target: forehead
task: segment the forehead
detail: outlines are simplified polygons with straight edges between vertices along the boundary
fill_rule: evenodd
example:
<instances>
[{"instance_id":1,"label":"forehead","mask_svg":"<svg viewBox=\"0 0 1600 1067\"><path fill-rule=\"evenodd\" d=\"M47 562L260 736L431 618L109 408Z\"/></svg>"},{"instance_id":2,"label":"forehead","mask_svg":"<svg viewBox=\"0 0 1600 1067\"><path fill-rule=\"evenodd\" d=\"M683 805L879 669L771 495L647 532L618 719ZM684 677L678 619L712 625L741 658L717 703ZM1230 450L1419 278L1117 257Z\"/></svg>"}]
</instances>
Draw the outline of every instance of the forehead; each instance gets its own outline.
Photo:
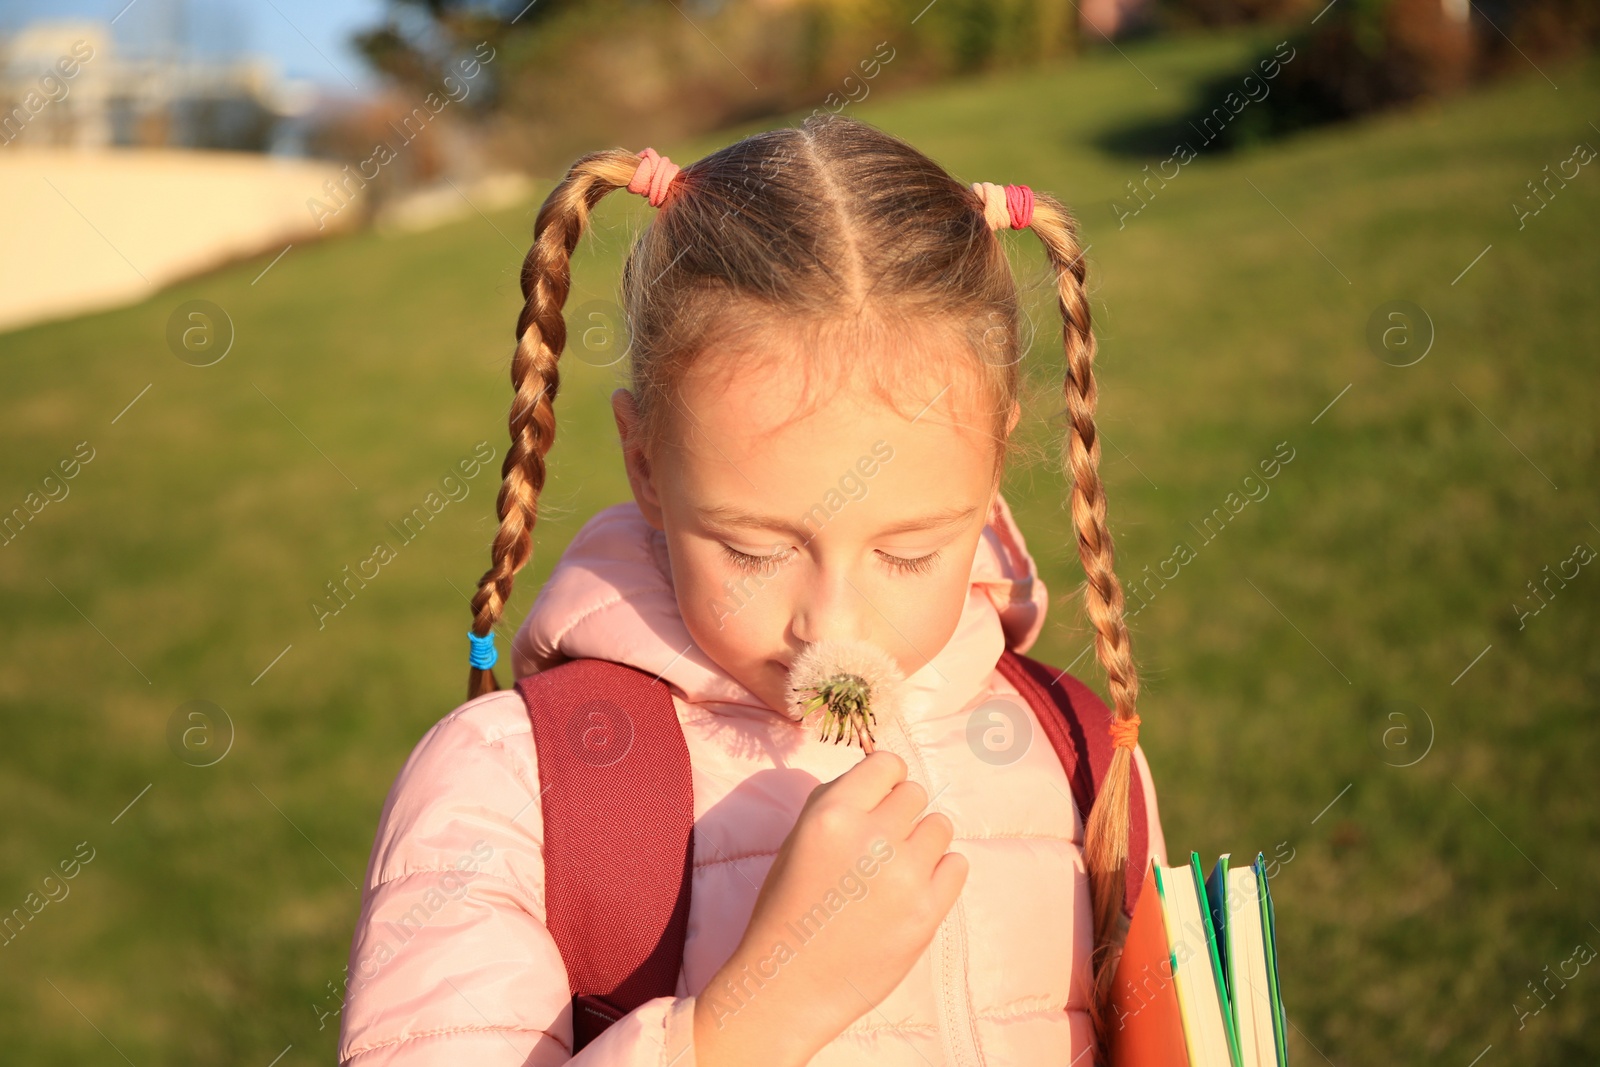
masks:
<instances>
[{"instance_id":1,"label":"forehead","mask_svg":"<svg viewBox=\"0 0 1600 1067\"><path fill-rule=\"evenodd\" d=\"M900 338L891 346L814 358L818 353L798 351L799 340L772 339L706 354L684 382L675 403L670 436L679 495L694 510L732 509L794 521L835 492L849 497L851 517L864 532L877 532L902 519L967 509L987 496L995 472L994 412L956 351L929 351L930 341ZM904 371L891 376L875 375L874 359L898 359Z\"/></svg>"}]
</instances>

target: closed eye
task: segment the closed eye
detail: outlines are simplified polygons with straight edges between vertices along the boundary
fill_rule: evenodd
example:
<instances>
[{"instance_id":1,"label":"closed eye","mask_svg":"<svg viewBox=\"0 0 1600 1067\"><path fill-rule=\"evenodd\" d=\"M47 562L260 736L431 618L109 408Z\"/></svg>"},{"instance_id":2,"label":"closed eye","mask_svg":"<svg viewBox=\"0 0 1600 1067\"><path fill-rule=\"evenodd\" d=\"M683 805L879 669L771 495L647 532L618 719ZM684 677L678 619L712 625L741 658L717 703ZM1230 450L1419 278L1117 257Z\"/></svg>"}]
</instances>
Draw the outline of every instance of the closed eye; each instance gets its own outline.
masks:
<instances>
[{"instance_id":1,"label":"closed eye","mask_svg":"<svg viewBox=\"0 0 1600 1067\"><path fill-rule=\"evenodd\" d=\"M787 560L790 555L789 550L765 555L755 555L738 551L723 543L722 548L726 559L739 569L749 572L769 570ZM890 568L899 572L921 574L932 570L941 558L941 552L937 550L921 557L905 558L879 552L879 556Z\"/></svg>"},{"instance_id":2,"label":"closed eye","mask_svg":"<svg viewBox=\"0 0 1600 1067\"><path fill-rule=\"evenodd\" d=\"M925 573L932 569L940 558L940 551L936 550L924 556L915 558L904 558L894 556L879 552L880 557L893 568L908 573Z\"/></svg>"},{"instance_id":3,"label":"closed eye","mask_svg":"<svg viewBox=\"0 0 1600 1067\"><path fill-rule=\"evenodd\" d=\"M742 552L723 544L722 548L727 559L741 570L751 572L769 570L788 558L789 553L785 551L766 555L754 555Z\"/></svg>"}]
</instances>

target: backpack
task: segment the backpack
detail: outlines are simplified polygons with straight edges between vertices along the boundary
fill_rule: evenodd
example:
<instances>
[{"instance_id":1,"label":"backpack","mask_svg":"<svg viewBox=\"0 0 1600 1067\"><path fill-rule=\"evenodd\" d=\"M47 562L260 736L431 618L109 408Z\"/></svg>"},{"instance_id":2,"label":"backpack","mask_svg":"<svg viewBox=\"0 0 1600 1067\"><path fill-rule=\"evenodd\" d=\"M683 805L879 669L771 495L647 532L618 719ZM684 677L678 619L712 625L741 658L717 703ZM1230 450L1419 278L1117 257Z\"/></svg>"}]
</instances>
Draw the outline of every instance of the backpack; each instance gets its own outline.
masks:
<instances>
[{"instance_id":1,"label":"backpack","mask_svg":"<svg viewBox=\"0 0 1600 1067\"><path fill-rule=\"evenodd\" d=\"M650 998L675 995L687 930L693 862L693 800L689 754L668 685L635 668L602 659L581 658L516 681L528 709L536 747L544 825L546 923L566 966L573 997L574 1055L612 1023ZM996 667L1027 701L1062 762L1080 815L1086 818L1110 761L1109 708L1078 679L1007 649ZM1130 838L1123 911L1130 916L1142 886L1148 851L1148 828L1141 775L1130 777Z\"/></svg>"}]
</instances>

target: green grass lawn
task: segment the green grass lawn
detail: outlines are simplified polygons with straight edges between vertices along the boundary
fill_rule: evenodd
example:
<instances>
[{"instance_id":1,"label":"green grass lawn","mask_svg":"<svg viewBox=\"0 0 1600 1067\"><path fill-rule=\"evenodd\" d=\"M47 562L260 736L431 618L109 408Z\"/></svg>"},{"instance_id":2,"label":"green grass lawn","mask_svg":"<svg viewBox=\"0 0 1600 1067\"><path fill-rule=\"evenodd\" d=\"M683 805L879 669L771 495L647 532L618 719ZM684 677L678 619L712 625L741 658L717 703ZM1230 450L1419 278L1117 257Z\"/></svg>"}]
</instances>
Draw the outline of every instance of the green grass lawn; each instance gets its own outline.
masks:
<instances>
[{"instance_id":1,"label":"green grass lawn","mask_svg":"<svg viewBox=\"0 0 1600 1067\"><path fill-rule=\"evenodd\" d=\"M1025 182L1060 195L1083 218L1099 339L1106 478L1122 576L1146 591L1134 624L1148 750L1171 850L1272 855L1295 1063L1425 1063L1568 1064L1600 1060L1600 972L1552 980L1583 942L1600 948L1600 748L1593 720L1600 679L1600 566L1531 595L1583 543L1600 550L1595 423L1600 345L1600 172L1588 165L1520 230L1511 202L1583 142L1600 143L1600 63L1548 66L1472 96L1236 156L1190 162L1121 227L1112 204L1150 163L1096 149L1108 131L1186 111L1188 87L1251 56L1260 34L1131 44L1070 66L867 101L858 113L928 150L965 181ZM65 860L77 873L0 954L0 1043L16 1063L251 1064L332 1062L339 986L379 807L416 739L464 696L468 593L487 564L530 206L400 239L366 233L269 256L162 291L138 306L0 336L0 507L11 509L86 441L76 478L0 552L2 913L21 906ZM627 495L607 402L615 371L567 358L557 410L562 420L534 558L520 580L506 636L583 520ZM1009 472L1007 492L1058 603L1034 655L1065 666L1087 643L1059 475L1049 461ZM579 253L572 307L612 296L624 246L648 214L633 197L606 202ZM205 368L179 362L164 339L173 309L196 298L225 308L237 333L226 359ZM1033 384L1060 390L1059 324L1032 237L1010 235L1034 301ZM1368 317L1394 299L1425 308L1434 338L1420 363L1392 367L1367 347ZM409 544L390 529L483 442L496 456ZM383 539L398 555L335 616L310 607ZM212 766L186 765L168 740L193 699L222 707L232 726L188 739ZM1060 401L1045 395L1022 431L1050 455ZM1181 543L1191 551L1170 581L1158 577ZM707 144L658 146L687 163ZM1276 452L1276 478L1246 482ZM1074 670L1103 686L1090 654Z\"/></svg>"}]
</instances>

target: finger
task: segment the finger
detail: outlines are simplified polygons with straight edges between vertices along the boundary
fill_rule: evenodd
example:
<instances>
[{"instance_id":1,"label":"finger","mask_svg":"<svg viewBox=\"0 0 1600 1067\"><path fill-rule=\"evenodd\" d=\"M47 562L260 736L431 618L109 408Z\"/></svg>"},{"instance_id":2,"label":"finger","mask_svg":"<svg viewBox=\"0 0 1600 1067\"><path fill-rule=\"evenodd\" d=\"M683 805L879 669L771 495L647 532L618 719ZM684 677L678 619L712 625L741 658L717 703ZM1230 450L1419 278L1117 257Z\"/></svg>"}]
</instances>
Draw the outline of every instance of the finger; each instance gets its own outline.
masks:
<instances>
[{"instance_id":1,"label":"finger","mask_svg":"<svg viewBox=\"0 0 1600 1067\"><path fill-rule=\"evenodd\" d=\"M935 866L930 883L930 887L940 920L949 912L964 886L969 870L969 860L960 852L948 852Z\"/></svg>"},{"instance_id":2,"label":"finger","mask_svg":"<svg viewBox=\"0 0 1600 1067\"><path fill-rule=\"evenodd\" d=\"M953 824L947 815L940 812L931 812L920 820L906 838L906 846L913 854L931 863L948 850L954 835Z\"/></svg>"},{"instance_id":3,"label":"finger","mask_svg":"<svg viewBox=\"0 0 1600 1067\"><path fill-rule=\"evenodd\" d=\"M908 779L895 784L884 799L875 807L874 814L887 820L902 839L906 836L918 814L926 808L928 801L927 791L919 784Z\"/></svg>"},{"instance_id":4,"label":"finger","mask_svg":"<svg viewBox=\"0 0 1600 1067\"><path fill-rule=\"evenodd\" d=\"M863 811L870 811L883 801L896 784L907 779L907 766L903 759L888 749L878 749L827 785L837 799L845 801Z\"/></svg>"}]
</instances>

